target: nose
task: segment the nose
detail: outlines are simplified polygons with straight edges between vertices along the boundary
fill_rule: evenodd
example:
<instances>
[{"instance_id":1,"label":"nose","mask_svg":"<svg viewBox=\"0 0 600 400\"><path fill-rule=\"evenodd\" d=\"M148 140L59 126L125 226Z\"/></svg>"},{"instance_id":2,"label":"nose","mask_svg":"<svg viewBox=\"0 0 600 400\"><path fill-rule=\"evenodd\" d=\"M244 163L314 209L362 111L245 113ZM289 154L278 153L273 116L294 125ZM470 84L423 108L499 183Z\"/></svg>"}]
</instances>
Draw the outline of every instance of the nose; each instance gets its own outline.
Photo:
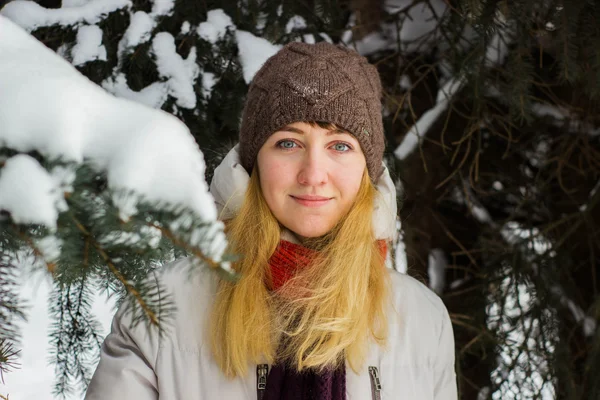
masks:
<instances>
[{"instance_id":1,"label":"nose","mask_svg":"<svg viewBox=\"0 0 600 400\"><path fill-rule=\"evenodd\" d=\"M310 186L318 186L327 182L328 176L326 161L325 157L316 149L311 149L310 151L306 151L302 160L298 176L298 182L303 185Z\"/></svg>"}]
</instances>

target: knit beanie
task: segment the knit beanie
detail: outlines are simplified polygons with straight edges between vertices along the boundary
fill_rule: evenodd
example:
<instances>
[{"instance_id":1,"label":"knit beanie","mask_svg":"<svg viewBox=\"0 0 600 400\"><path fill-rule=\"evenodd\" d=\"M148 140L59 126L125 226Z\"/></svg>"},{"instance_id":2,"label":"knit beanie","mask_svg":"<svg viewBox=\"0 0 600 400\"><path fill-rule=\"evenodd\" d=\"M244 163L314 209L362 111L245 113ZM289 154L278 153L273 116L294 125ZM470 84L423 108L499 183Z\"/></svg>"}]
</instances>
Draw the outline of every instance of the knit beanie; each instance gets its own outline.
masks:
<instances>
[{"instance_id":1,"label":"knit beanie","mask_svg":"<svg viewBox=\"0 0 600 400\"><path fill-rule=\"evenodd\" d=\"M338 45L322 42L315 44L293 42L288 44L267 60L254 77L249 88L243 113L239 139L241 164L250 173L256 160L258 152L269 136L284 126L296 122L320 121L332 123L354 135L360 144L366 159L367 168L372 181L377 181L383 171L382 160L384 149L384 139L381 108L381 82L376 68L356 52Z\"/></svg>"}]
</instances>

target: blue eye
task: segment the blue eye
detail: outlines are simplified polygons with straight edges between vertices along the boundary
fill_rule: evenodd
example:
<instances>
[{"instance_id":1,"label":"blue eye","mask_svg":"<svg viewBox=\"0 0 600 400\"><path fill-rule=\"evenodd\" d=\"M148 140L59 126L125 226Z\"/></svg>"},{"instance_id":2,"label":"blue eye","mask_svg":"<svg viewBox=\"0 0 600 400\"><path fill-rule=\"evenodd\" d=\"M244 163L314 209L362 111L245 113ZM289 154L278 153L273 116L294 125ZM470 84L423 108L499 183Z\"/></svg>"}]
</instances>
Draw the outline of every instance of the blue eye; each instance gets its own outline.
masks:
<instances>
[{"instance_id":1,"label":"blue eye","mask_svg":"<svg viewBox=\"0 0 600 400\"><path fill-rule=\"evenodd\" d=\"M334 145L334 149L339 152L346 152L351 150L351 148L348 144L340 142L335 144Z\"/></svg>"},{"instance_id":2,"label":"blue eye","mask_svg":"<svg viewBox=\"0 0 600 400\"><path fill-rule=\"evenodd\" d=\"M275 145L279 148L286 149L293 149L296 144L294 141L286 139L280 141Z\"/></svg>"}]
</instances>

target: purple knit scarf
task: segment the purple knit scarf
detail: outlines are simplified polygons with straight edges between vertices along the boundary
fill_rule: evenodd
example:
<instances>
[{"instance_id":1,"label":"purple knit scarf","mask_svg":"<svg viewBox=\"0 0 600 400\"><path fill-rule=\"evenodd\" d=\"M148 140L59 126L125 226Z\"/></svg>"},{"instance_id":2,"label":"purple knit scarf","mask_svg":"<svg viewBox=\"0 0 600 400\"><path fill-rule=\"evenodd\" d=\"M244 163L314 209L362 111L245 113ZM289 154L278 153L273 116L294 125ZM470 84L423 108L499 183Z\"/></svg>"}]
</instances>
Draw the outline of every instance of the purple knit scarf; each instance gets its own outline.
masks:
<instances>
[{"instance_id":1,"label":"purple knit scarf","mask_svg":"<svg viewBox=\"0 0 600 400\"><path fill-rule=\"evenodd\" d=\"M265 393L263 400L345 400L346 396L346 374L344 365L335 370L328 370L320 374L311 370L299 372L292 368L284 366L283 363L277 363L272 368L268 376Z\"/></svg>"}]
</instances>

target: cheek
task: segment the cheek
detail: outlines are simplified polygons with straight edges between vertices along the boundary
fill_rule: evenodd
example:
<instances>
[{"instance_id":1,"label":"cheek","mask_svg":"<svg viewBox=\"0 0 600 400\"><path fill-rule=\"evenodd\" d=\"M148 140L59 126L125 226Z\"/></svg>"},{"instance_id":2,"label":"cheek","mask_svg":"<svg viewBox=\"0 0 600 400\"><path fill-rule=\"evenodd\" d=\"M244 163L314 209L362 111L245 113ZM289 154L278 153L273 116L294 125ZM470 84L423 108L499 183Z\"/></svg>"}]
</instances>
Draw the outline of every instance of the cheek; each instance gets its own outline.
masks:
<instances>
[{"instance_id":1,"label":"cheek","mask_svg":"<svg viewBox=\"0 0 600 400\"><path fill-rule=\"evenodd\" d=\"M348 168L344 170L338 176L337 182L339 182L338 186L342 194L346 201L353 202L360 188L360 186L365 167L358 167Z\"/></svg>"},{"instance_id":2,"label":"cheek","mask_svg":"<svg viewBox=\"0 0 600 400\"><path fill-rule=\"evenodd\" d=\"M289 168L284 163L273 160L269 160L260 164L260 180L262 191L270 206L274 205L271 203L287 192L293 178L290 173Z\"/></svg>"}]
</instances>

